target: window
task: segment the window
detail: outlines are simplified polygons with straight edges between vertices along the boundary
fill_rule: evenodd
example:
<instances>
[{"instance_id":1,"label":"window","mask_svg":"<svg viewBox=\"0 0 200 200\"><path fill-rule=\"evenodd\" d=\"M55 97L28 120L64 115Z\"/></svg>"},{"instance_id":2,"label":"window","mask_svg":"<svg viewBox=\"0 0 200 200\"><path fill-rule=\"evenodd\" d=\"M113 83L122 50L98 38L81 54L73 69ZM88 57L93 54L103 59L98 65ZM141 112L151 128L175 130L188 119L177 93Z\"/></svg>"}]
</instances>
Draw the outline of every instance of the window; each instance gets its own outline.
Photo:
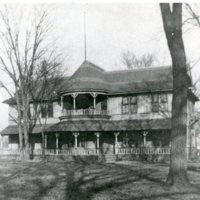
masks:
<instances>
[{"instance_id":1,"label":"window","mask_svg":"<svg viewBox=\"0 0 200 200\"><path fill-rule=\"evenodd\" d=\"M163 103L167 103L167 94L164 94L160 95L160 102Z\"/></svg>"},{"instance_id":2,"label":"window","mask_svg":"<svg viewBox=\"0 0 200 200\"><path fill-rule=\"evenodd\" d=\"M145 95L144 106L144 110L145 112L143 113L151 113L151 96L149 95Z\"/></svg>"},{"instance_id":3,"label":"window","mask_svg":"<svg viewBox=\"0 0 200 200\"><path fill-rule=\"evenodd\" d=\"M129 97L123 97L122 100L122 113L125 114L131 113L132 114L137 113L138 107L137 102L138 104L137 99L137 97L136 96L133 96Z\"/></svg>"},{"instance_id":4,"label":"window","mask_svg":"<svg viewBox=\"0 0 200 200\"><path fill-rule=\"evenodd\" d=\"M122 100L122 113L124 114L129 113L129 106L128 97L123 97Z\"/></svg>"},{"instance_id":5,"label":"window","mask_svg":"<svg viewBox=\"0 0 200 200\"><path fill-rule=\"evenodd\" d=\"M51 118L53 117L53 103L49 103L48 106L48 117Z\"/></svg>"},{"instance_id":6,"label":"window","mask_svg":"<svg viewBox=\"0 0 200 200\"><path fill-rule=\"evenodd\" d=\"M137 113L138 108L137 103L137 97L136 96L132 96L131 98L130 96L130 110L132 114Z\"/></svg>"},{"instance_id":7,"label":"window","mask_svg":"<svg viewBox=\"0 0 200 200\"><path fill-rule=\"evenodd\" d=\"M155 94L157 95L152 95L152 112L159 112L159 95Z\"/></svg>"},{"instance_id":8,"label":"window","mask_svg":"<svg viewBox=\"0 0 200 200\"><path fill-rule=\"evenodd\" d=\"M161 111L167 111L168 109L168 98L167 94L164 94L160 95L160 103Z\"/></svg>"},{"instance_id":9,"label":"window","mask_svg":"<svg viewBox=\"0 0 200 200\"><path fill-rule=\"evenodd\" d=\"M41 117L43 118L47 117L47 105L45 104L41 104Z\"/></svg>"},{"instance_id":10,"label":"window","mask_svg":"<svg viewBox=\"0 0 200 200\"><path fill-rule=\"evenodd\" d=\"M47 103L49 104L44 103L46 104L41 104L41 117L44 118L48 117L51 118L53 117L53 103Z\"/></svg>"},{"instance_id":11,"label":"window","mask_svg":"<svg viewBox=\"0 0 200 200\"><path fill-rule=\"evenodd\" d=\"M168 107L168 98L167 94L159 94L161 95L155 94L157 95L152 95L152 112L167 111Z\"/></svg>"},{"instance_id":12,"label":"window","mask_svg":"<svg viewBox=\"0 0 200 200\"><path fill-rule=\"evenodd\" d=\"M102 102L101 104L102 110L107 110L107 99L103 101Z\"/></svg>"}]
</instances>

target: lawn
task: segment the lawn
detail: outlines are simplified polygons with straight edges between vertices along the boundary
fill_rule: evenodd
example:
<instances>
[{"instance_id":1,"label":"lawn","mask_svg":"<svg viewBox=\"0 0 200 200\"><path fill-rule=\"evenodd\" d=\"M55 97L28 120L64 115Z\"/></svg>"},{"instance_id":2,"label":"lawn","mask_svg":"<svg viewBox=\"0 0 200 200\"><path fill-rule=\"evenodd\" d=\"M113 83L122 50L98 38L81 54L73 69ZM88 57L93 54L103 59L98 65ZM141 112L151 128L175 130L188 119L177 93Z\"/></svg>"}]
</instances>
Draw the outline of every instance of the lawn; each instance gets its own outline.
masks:
<instances>
[{"instance_id":1,"label":"lawn","mask_svg":"<svg viewBox=\"0 0 200 200\"><path fill-rule=\"evenodd\" d=\"M186 191L177 193L173 192L163 184L167 175L168 170L168 166L163 164L155 164L136 162L99 163L75 162L70 162L66 163L62 162L10 162L1 161L0 166L0 199L3 200L80 200L144 200L200 200L200 193L196 192L191 193ZM200 164L192 164L189 168L189 176L191 181L196 187L200 187Z\"/></svg>"}]
</instances>

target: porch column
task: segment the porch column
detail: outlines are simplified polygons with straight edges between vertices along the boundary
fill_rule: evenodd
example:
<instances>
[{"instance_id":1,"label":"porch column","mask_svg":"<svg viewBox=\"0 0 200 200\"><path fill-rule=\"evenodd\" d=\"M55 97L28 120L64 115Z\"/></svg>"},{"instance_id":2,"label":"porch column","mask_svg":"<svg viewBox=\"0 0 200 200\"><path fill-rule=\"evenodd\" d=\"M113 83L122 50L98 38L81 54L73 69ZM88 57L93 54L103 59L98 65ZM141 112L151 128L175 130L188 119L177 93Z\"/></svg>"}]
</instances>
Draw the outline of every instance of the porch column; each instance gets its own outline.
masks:
<instances>
[{"instance_id":1,"label":"porch column","mask_svg":"<svg viewBox=\"0 0 200 200\"><path fill-rule=\"evenodd\" d=\"M47 148L47 135L45 133L44 140L44 146L46 150Z\"/></svg>"},{"instance_id":2,"label":"porch column","mask_svg":"<svg viewBox=\"0 0 200 200\"><path fill-rule=\"evenodd\" d=\"M146 137L148 133L149 132L145 131L141 134L143 134L143 144L145 148L146 145Z\"/></svg>"},{"instance_id":3,"label":"porch column","mask_svg":"<svg viewBox=\"0 0 200 200\"><path fill-rule=\"evenodd\" d=\"M119 153L118 152L118 136L120 133L121 132L116 132L114 133L115 137L115 154Z\"/></svg>"},{"instance_id":4,"label":"porch column","mask_svg":"<svg viewBox=\"0 0 200 200\"><path fill-rule=\"evenodd\" d=\"M97 138L97 143L96 148L99 149L99 140L100 134L101 133L97 132L95 134Z\"/></svg>"},{"instance_id":5,"label":"porch column","mask_svg":"<svg viewBox=\"0 0 200 200\"><path fill-rule=\"evenodd\" d=\"M61 96L61 114L63 111L63 96Z\"/></svg>"},{"instance_id":6,"label":"porch column","mask_svg":"<svg viewBox=\"0 0 200 200\"><path fill-rule=\"evenodd\" d=\"M73 108L75 111L76 107L76 98L78 95L78 93L72 93L72 95L71 95L73 98Z\"/></svg>"},{"instance_id":7,"label":"porch column","mask_svg":"<svg viewBox=\"0 0 200 200\"><path fill-rule=\"evenodd\" d=\"M73 147L77 148L78 146L77 138L79 135L79 133L78 132L74 132L73 134L75 138L75 146Z\"/></svg>"},{"instance_id":8,"label":"porch column","mask_svg":"<svg viewBox=\"0 0 200 200\"><path fill-rule=\"evenodd\" d=\"M162 140L162 136L163 136L165 132L162 130L159 134L159 138L158 136L159 140L159 146L161 149L163 144Z\"/></svg>"},{"instance_id":9,"label":"porch column","mask_svg":"<svg viewBox=\"0 0 200 200\"><path fill-rule=\"evenodd\" d=\"M96 108L96 98L98 94L96 93L91 93L91 94L93 98L93 106L95 110Z\"/></svg>"},{"instance_id":10,"label":"porch column","mask_svg":"<svg viewBox=\"0 0 200 200\"><path fill-rule=\"evenodd\" d=\"M57 133L55 134L56 138L56 154L58 154L59 142L58 138L59 140L59 133Z\"/></svg>"}]
</instances>

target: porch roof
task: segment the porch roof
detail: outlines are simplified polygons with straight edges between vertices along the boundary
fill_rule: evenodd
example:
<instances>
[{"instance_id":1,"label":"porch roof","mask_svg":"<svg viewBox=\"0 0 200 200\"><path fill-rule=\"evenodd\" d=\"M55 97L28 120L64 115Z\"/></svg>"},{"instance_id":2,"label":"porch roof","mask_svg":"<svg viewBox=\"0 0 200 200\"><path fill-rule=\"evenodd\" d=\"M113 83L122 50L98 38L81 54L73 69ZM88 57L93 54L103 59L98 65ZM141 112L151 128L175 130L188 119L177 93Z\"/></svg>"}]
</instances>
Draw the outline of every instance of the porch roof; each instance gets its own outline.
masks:
<instances>
[{"instance_id":1,"label":"porch roof","mask_svg":"<svg viewBox=\"0 0 200 200\"><path fill-rule=\"evenodd\" d=\"M63 121L56 124L52 126L47 129L47 132L63 132L68 131L72 132L87 131L118 131L139 130L156 130L163 129L167 130L171 129L171 119L167 118L168 119L162 119L142 120L117 120L113 121L97 120L91 120L67 121Z\"/></svg>"},{"instance_id":2,"label":"porch roof","mask_svg":"<svg viewBox=\"0 0 200 200\"><path fill-rule=\"evenodd\" d=\"M167 130L171 129L171 121L170 117L165 119L161 119L141 120L117 120L113 121L97 120L81 120L77 121L73 120L67 121L63 121L56 124L47 124L46 127L45 132L71 132L92 131L119 131L140 130ZM5 135L18 134L18 129L17 125L12 125L8 126L0 132L1 135ZM36 125L33 131L33 134L41 133L42 129L41 125Z\"/></svg>"},{"instance_id":3,"label":"porch roof","mask_svg":"<svg viewBox=\"0 0 200 200\"><path fill-rule=\"evenodd\" d=\"M9 125L0 132L1 135L5 135L18 134L18 126L16 125ZM33 130L34 135L35 134L43 132L42 131L42 127L40 125L36 125ZM46 130L47 129L51 126L55 124L47 124L46 126Z\"/></svg>"}]
</instances>

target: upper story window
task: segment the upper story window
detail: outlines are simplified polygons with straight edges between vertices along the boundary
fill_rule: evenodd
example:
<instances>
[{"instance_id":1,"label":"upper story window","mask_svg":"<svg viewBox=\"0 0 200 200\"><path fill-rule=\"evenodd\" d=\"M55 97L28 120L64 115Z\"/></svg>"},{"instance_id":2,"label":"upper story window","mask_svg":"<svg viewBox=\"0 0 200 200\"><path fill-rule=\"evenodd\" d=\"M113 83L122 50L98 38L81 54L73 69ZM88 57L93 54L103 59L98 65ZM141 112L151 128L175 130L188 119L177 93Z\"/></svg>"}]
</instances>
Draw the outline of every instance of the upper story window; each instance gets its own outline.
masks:
<instances>
[{"instance_id":1,"label":"upper story window","mask_svg":"<svg viewBox=\"0 0 200 200\"><path fill-rule=\"evenodd\" d=\"M161 94L160 97L160 102L162 103L166 103L167 101L167 94Z\"/></svg>"},{"instance_id":2,"label":"upper story window","mask_svg":"<svg viewBox=\"0 0 200 200\"><path fill-rule=\"evenodd\" d=\"M44 103L46 104L41 104L41 117L44 118L49 117L47 118L52 118L53 116L53 103Z\"/></svg>"},{"instance_id":3,"label":"upper story window","mask_svg":"<svg viewBox=\"0 0 200 200\"><path fill-rule=\"evenodd\" d=\"M138 107L137 97L135 96L131 96L129 97L123 97L122 100L122 113L125 114L131 113L132 114L137 113Z\"/></svg>"},{"instance_id":4,"label":"upper story window","mask_svg":"<svg viewBox=\"0 0 200 200\"><path fill-rule=\"evenodd\" d=\"M122 100L122 113L124 114L129 113L129 98L127 97L123 97Z\"/></svg>"},{"instance_id":5,"label":"upper story window","mask_svg":"<svg viewBox=\"0 0 200 200\"><path fill-rule=\"evenodd\" d=\"M168 98L167 94L155 94L153 95L152 96L152 112L167 111L168 109Z\"/></svg>"},{"instance_id":6,"label":"upper story window","mask_svg":"<svg viewBox=\"0 0 200 200\"><path fill-rule=\"evenodd\" d=\"M137 105L137 97L136 96L132 96L131 98L130 96L130 111L132 114L137 113L138 106Z\"/></svg>"},{"instance_id":7,"label":"upper story window","mask_svg":"<svg viewBox=\"0 0 200 200\"><path fill-rule=\"evenodd\" d=\"M104 100L101 102L101 106L102 110L107 110L107 100L108 99Z\"/></svg>"},{"instance_id":8,"label":"upper story window","mask_svg":"<svg viewBox=\"0 0 200 200\"><path fill-rule=\"evenodd\" d=\"M156 95L152 95L152 112L159 112L159 96L157 93Z\"/></svg>"},{"instance_id":9,"label":"upper story window","mask_svg":"<svg viewBox=\"0 0 200 200\"><path fill-rule=\"evenodd\" d=\"M168 111L168 95L166 94L161 94L160 97L160 103L161 111Z\"/></svg>"}]
</instances>

